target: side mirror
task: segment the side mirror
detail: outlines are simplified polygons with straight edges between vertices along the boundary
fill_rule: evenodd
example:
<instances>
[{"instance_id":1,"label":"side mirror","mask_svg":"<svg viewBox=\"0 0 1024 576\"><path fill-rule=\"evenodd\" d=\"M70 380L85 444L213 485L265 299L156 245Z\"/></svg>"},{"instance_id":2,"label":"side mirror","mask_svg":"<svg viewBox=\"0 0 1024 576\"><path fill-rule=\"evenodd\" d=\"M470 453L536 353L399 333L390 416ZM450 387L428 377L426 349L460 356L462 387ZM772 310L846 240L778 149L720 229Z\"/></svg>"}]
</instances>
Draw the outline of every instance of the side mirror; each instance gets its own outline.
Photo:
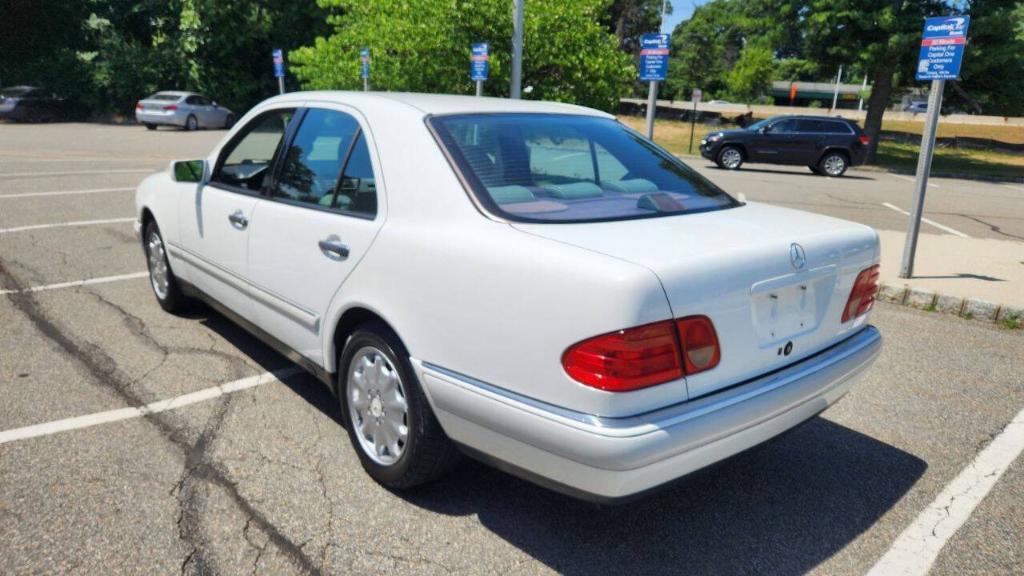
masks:
<instances>
[{"instance_id":1,"label":"side mirror","mask_svg":"<svg viewBox=\"0 0 1024 576\"><path fill-rule=\"evenodd\" d=\"M757 130L759 134L764 134L768 133L768 127L766 126L763 126Z\"/></svg>"},{"instance_id":2,"label":"side mirror","mask_svg":"<svg viewBox=\"0 0 1024 576\"><path fill-rule=\"evenodd\" d=\"M219 107L219 104L215 101L213 101L212 104L213 107Z\"/></svg>"},{"instance_id":3,"label":"side mirror","mask_svg":"<svg viewBox=\"0 0 1024 576\"><path fill-rule=\"evenodd\" d=\"M207 170L207 162L204 160L184 160L180 161L172 161L170 171L174 182L193 183L199 183L204 181Z\"/></svg>"}]
</instances>

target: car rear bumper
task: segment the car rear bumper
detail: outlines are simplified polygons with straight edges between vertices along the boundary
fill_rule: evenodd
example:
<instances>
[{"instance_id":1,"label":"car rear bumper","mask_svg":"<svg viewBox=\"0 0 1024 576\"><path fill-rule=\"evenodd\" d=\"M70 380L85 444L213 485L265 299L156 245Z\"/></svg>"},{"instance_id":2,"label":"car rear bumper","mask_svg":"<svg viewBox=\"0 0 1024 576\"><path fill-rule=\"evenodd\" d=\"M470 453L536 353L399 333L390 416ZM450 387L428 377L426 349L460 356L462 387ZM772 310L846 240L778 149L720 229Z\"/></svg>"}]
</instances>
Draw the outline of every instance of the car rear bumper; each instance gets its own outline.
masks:
<instances>
[{"instance_id":1,"label":"car rear bumper","mask_svg":"<svg viewBox=\"0 0 1024 576\"><path fill-rule=\"evenodd\" d=\"M425 362L414 361L441 425L453 440L504 469L576 497L610 503L632 497L755 446L815 416L842 397L880 353L882 336L870 325L844 341L788 367L717 393L645 414L623 418L598 417L563 409L521 396Z\"/></svg>"},{"instance_id":2,"label":"car rear bumper","mask_svg":"<svg viewBox=\"0 0 1024 576\"><path fill-rule=\"evenodd\" d=\"M143 124L164 125L185 126L185 117L180 115L177 111L172 112L150 111L137 111L135 112L136 122Z\"/></svg>"}]
</instances>

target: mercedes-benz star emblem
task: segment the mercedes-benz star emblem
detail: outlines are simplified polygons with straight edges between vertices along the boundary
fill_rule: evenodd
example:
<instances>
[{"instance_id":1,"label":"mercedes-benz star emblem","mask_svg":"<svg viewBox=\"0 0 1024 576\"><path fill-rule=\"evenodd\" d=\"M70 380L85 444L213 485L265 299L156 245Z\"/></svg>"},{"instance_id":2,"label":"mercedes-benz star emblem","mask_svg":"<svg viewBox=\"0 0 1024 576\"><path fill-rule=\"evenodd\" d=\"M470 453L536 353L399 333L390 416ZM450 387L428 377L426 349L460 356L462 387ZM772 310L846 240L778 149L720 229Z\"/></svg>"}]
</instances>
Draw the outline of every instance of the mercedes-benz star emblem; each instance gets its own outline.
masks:
<instances>
[{"instance_id":1,"label":"mercedes-benz star emblem","mask_svg":"<svg viewBox=\"0 0 1024 576\"><path fill-rule=\"evenodd\" d=\"M790 249L790 260L794 269L799 270L803 268L806 264L806 255L803 247L797 243L792 243Z\"/></svg>"}]
</instances>

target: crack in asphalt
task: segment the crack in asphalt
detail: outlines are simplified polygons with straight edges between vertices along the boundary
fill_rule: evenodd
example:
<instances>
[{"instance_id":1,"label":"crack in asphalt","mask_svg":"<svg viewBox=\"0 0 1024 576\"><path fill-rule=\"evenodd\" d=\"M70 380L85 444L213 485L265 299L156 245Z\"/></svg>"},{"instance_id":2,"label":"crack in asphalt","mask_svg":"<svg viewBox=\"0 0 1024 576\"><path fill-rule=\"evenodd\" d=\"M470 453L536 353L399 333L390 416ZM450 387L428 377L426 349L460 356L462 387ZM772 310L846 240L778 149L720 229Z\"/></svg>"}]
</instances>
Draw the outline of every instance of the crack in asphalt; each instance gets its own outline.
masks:
<instances>
[{"instance_id":1,"label":"crack in asphalt","mask_svg":"<svg viewBox=\"0 0 1024 576\"><path fill-rule=\"evenodd\" d=\"M194 444L188 442L186 425L177 425L170 413L147 413L141 419L158 429L165 439L182 451L186 461L186 479L195 478L224 489L236 507L255 523L295 566L310 574L321 574L320 568L292 542L241 494L237 484L223 470L201 458L216 435L216 428L208 427ZM97 382L117 395L130 407L140 407L147 403L133 387L134 381L118 367L116 361L100 348L88 342L79 343L55 322L47 317L33 293L24 291L24 286L8 271L7 264L0 258L0 283L18 291L5 294L13 306L25 316L39 332L70 356ZM192 562L191 558L186 558L183 569Z\"/></svg>"},{"instance_id":2,"label":"crack in asphalt","mask_svg":"<svg viewBox=\"0 0 1024 576\"><path fill-rule=\"evenodd\" d=\"M218 340L208 333L202 332L210 341L210 347L206 348L183 346L168 346L161 343L153 334L143 319L128 311L122 306L108 299L96 290L86 289L80 289L81 293L94 297L98 302L111 308L117 312L122 322L132 335L136 337L143 345L161 355L161 361L154 367L135 380L135 382L141 381L163 366L171 354L206 356L212 357L223 362L230 372L230 379L238 379L252 374L254 369L242 359L223 351L215 350Z\"/></svg>"},{"instance_id":3,"label":"crack in asphalt","mask_svg":"<svg viewBox=\"0 0 1024 576\"><path fill-rule=\"evenodd\" d=\"M977 217L960 213L951 213L950 215L959 216L973 221L988 227L994 233L1019 240L1024 240L1024 236L1009 233L1002 231L1001 227L995 225L985 221Z\"/></svg>"}]
</instances>

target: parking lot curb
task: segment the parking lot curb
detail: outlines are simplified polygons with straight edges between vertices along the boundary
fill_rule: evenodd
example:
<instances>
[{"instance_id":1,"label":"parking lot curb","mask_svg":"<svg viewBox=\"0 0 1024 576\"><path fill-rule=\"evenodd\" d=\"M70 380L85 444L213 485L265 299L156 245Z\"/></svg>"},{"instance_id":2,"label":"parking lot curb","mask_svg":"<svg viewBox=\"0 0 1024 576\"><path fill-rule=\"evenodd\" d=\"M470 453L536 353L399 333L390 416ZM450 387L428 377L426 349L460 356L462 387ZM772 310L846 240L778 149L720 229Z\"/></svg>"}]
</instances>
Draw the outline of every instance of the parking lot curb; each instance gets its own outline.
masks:
<instances>
[{"instance_id":1,"label":"parking lot curb","mask_svg":"<svg viewBox=\"0 0 1024 576\"><path fill-rule=\"evenodd\" d=\"M1003 323L1020 327L1024 319L1024 308L1001 305L974 298L964 298L957 296L951 296L931 291L914 288L908 285L897 285L880 283L878 300L922 310L954 315L971 320L979 320L994 323Z\"/></svg>"}]
</instances>

